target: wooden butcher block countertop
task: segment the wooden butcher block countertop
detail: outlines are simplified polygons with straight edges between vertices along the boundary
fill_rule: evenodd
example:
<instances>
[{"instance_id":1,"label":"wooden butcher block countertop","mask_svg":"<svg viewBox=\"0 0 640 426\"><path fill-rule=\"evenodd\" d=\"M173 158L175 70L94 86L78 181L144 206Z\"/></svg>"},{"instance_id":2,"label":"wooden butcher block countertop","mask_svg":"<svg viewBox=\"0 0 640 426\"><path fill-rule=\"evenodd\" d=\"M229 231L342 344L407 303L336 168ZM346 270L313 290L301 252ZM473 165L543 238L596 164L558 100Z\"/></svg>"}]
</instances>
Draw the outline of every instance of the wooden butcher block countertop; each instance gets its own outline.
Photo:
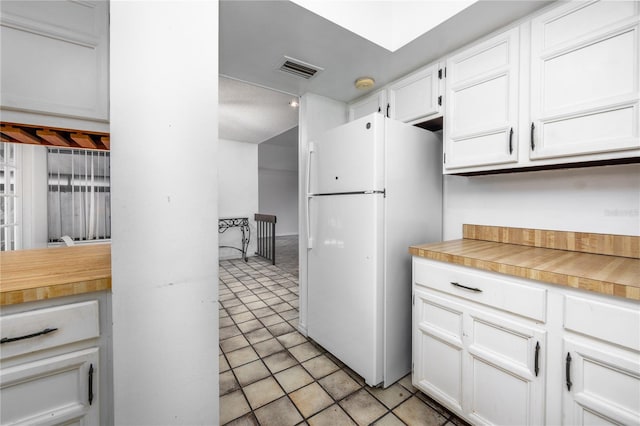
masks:
<instances>
[{"instance_id":1,"label":"wooden butcher block countertop","mask_svg":"<svg viewBox=\"0 0 640 426\"><path fill-rule=\"evenodd\" d=\"M630 236L500 227L473 225L463 225L463 239L430 244L412 246L409 250L412 255L515 276L636 300L640 300L640 237Z\"/></svg>"},{"instance_id":2,"label":"wooden butcher block countertop","mask_svg":"<svg viewBox=\"0 0 640 426\"><path fill-rule=\"evenodd\" d=\"M109 290L111 286L111 261L110 244L88 244L75 246L13 251L0 253L0 305L7 305L104 290Z\"/></svg>"}]
</instances>

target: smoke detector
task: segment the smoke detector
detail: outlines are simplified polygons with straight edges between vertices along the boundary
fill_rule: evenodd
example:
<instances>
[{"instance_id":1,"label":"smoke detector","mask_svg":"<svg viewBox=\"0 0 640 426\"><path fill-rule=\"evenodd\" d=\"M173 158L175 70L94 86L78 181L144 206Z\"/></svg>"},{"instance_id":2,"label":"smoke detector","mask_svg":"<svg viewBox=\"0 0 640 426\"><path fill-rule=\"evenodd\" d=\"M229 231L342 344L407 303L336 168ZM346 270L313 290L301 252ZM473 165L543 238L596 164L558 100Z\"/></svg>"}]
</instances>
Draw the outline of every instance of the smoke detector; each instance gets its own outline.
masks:
<instances>
[{"instance_id":1,"label":"smoke detector","mask_svg":"<svg viewBox=\"0 0 640 426\"><path fill-rule=\"evenodd\" d=\"M285 60L278 70L280 70L308 80L314 77L318 72L323 71L323 68L308 63L291 57L285 56L284 58Z\"/></svg>"}]
</instances>

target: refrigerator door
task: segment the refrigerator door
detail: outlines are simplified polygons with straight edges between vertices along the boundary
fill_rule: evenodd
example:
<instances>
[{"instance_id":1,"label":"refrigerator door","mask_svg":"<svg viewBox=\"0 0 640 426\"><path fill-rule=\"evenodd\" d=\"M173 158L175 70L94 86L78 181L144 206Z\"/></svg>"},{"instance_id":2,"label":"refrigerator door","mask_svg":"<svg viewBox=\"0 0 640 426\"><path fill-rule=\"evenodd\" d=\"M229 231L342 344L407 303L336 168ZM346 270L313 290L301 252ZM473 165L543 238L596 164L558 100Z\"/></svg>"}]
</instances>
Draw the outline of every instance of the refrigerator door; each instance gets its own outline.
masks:
<instances>
[{"instance_id":1,"label":"refrigerator door","mask_svg":"<svg viewBox=\"0 0 640 426\"><path fill-rule=\"evenodd\" d=\"M310 151L309 183L308 192L312 194L321 194L384 190L384 117L378 113L374 113L330 130L311 141L310 146Z\"/></svg>"},{"instance_id":2,"label":"refrigerator door","mask_svg":"<svg viewBox=\"0 0 640 426\"><path fill-rule=\"evenodd\" d=\"M315 244L308 252L308 335L364 378L367 384L375 386L383 380L383 268L383 217L384 199L382 194L313 196L310 203L311 234Z\"/></svg>"}]
</instances>

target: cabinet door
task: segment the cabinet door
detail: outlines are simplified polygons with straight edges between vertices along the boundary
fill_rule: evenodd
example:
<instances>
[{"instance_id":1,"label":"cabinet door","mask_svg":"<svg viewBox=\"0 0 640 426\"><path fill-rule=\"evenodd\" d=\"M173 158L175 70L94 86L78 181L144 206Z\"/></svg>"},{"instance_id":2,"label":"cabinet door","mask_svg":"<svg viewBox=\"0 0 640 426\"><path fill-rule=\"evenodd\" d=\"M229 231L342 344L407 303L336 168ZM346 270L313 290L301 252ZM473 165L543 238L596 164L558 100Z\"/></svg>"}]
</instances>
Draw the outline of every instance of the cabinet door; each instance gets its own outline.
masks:
<instances>
[{"instance_id":1,"label":"cabinet door","mask_svg":"<svg viewBox=\"0 0 640 426\"><path fill-rule=\"evenodd\" d=\"M538 159L629 150L640 148L639 127L639 88L640 50L638 28L640 3L631 1L610 2L596 1L592 2L570 2L532 20L531 61L531 123L529 148L531 160Z\"/></svg>"},{"instance_id":2,"label":"cabinet door","mask_svg":"<svg viewBox=\"0 0 640 426\"><path fill-rule=\"evenodd\" d=\"M452 56L446 62L446 100L444 132L445 154L445 171L455 172L464 167L503 164L517 161L518 143L517 139L519 66L519 28L515 28Z\"/></svg>"},{"instance_id":3,"label":"cabinet door","mask_svg":"<svg viewBox=\"0 0 640 426\"><path fill-rule=\"evenodd\" d=\"M565 337L563 359L565 376L563 398L563 423L572 425L601 424L613 425L626 424L640 424L640 357L637 352L625 351L615 346L596 342L575 341Z\"/></svg>"},{"instance_id":4,"label":"cabinet door","mask_svg":"<svg viewBox=\"0 0 640 426\"><path fill-rule=\"evenodd\" d=\"M58 425L64 424L95 425L100 424L99 409L99 400L95 394L99 388L98 377L99 348L95 347L2 369L0 375L0 404L2 408L0 418L1 424Z\"/></svg>"},{"instance_id":5,"label":"cabinet door","mask_svg":"<svg viewBox=\"0 0 640 426\"><path fill-rule=\"evenodd\" d=\"M379 112L386 115L386 92L382 90L357 101L349 105L349 121L352 121L375 112Z\"/></svg>"},{"instance_id":6,"label":"cabinet door","mask_svg":"<svg viewBox=\"0 0 640 426\"><path fill-rule=\"evenodd\" d=\"M409 122L438 115L441 111L442 98L440 97L439 84L439 68L438 64L434 64L389 86L390 117L397 120L405 122Z\"/></svg>"},{"instance_id":7,"label":"cabinet door","mask_svg":"<svg viewBox=\"0 0 640 426\"><path fill-rule=\"evenodd\" d=\"M104 1L2 1L1 6L0 26L2 75L1 74L2 106L15 110L107 121L108 117L108 101L109 97L108 80L108 21L109 3Z\"/></svg>"},{"instance_id":8,"label":"cabinet door","mask_svg":"<svg viewBox=\"0 0 640 426\"><path fill-rule=\"evenodd\" d=\"M414 294L413 325L413 385L430 394L438 397L440 401L459 413L462 413L463 379L463 306L456 303L415 289Z\"/></svg>"},{"instance_id":9,"label":"cabinet door","mask_svg":"<svg viewBox=\"0 0 640 426\"><path fill-rule=\"evenodd\" d=\"M544 424L544 403L545 391L544 368L546 344L546 332L487 311L469 308L465 334L468 341L468 353L465 371L467 379L465 389L468 415L472 423L485 424L520 425L537 425Z\"/></svg>"}]
</instances>

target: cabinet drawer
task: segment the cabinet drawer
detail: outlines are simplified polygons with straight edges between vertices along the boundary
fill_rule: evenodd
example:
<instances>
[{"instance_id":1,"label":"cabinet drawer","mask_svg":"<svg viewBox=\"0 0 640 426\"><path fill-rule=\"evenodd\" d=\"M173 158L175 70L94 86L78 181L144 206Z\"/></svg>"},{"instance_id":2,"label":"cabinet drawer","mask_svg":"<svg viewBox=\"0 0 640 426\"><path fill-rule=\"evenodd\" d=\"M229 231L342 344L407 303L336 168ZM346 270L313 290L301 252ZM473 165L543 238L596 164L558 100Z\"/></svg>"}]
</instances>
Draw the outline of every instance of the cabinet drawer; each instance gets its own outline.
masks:
<instances>
[{"instance_id":1,"label":"cabinet drawer","mask_svg":"<svg viewBox=\"0 0 640 426\"><path fill-rule=\"evenodd\" d=\"M640 312L637 307L625 307L575 296L565 295L564 328L579 333L626 347L635 351L640 351Z\"/></svg>"},{"instance_id":2,"label":"cabinet drawer","mask_svg":"<svg viewBox=\"0 0 640 426\"><path fill-rule=\"evenodd\" d=\"M496 274L414 257L413 266L414 282L419 285L496 308L538 321L546 322L546 289L526 285L515 280L506 278L500 274Z\"/></svg>"},{"instance_id":3,"label":"cabinet drawer","mask_svg":"<svg viewBox=\"0 0 640 426\"><path fill-rule=\"evenodd\" d=\"M2 341L0 352L0 360L24 354L47 349L83 340L99 337L99 310L97 301L89 301L24 312L0 317L0 329Z\"/></svg>"}]
</instances>

